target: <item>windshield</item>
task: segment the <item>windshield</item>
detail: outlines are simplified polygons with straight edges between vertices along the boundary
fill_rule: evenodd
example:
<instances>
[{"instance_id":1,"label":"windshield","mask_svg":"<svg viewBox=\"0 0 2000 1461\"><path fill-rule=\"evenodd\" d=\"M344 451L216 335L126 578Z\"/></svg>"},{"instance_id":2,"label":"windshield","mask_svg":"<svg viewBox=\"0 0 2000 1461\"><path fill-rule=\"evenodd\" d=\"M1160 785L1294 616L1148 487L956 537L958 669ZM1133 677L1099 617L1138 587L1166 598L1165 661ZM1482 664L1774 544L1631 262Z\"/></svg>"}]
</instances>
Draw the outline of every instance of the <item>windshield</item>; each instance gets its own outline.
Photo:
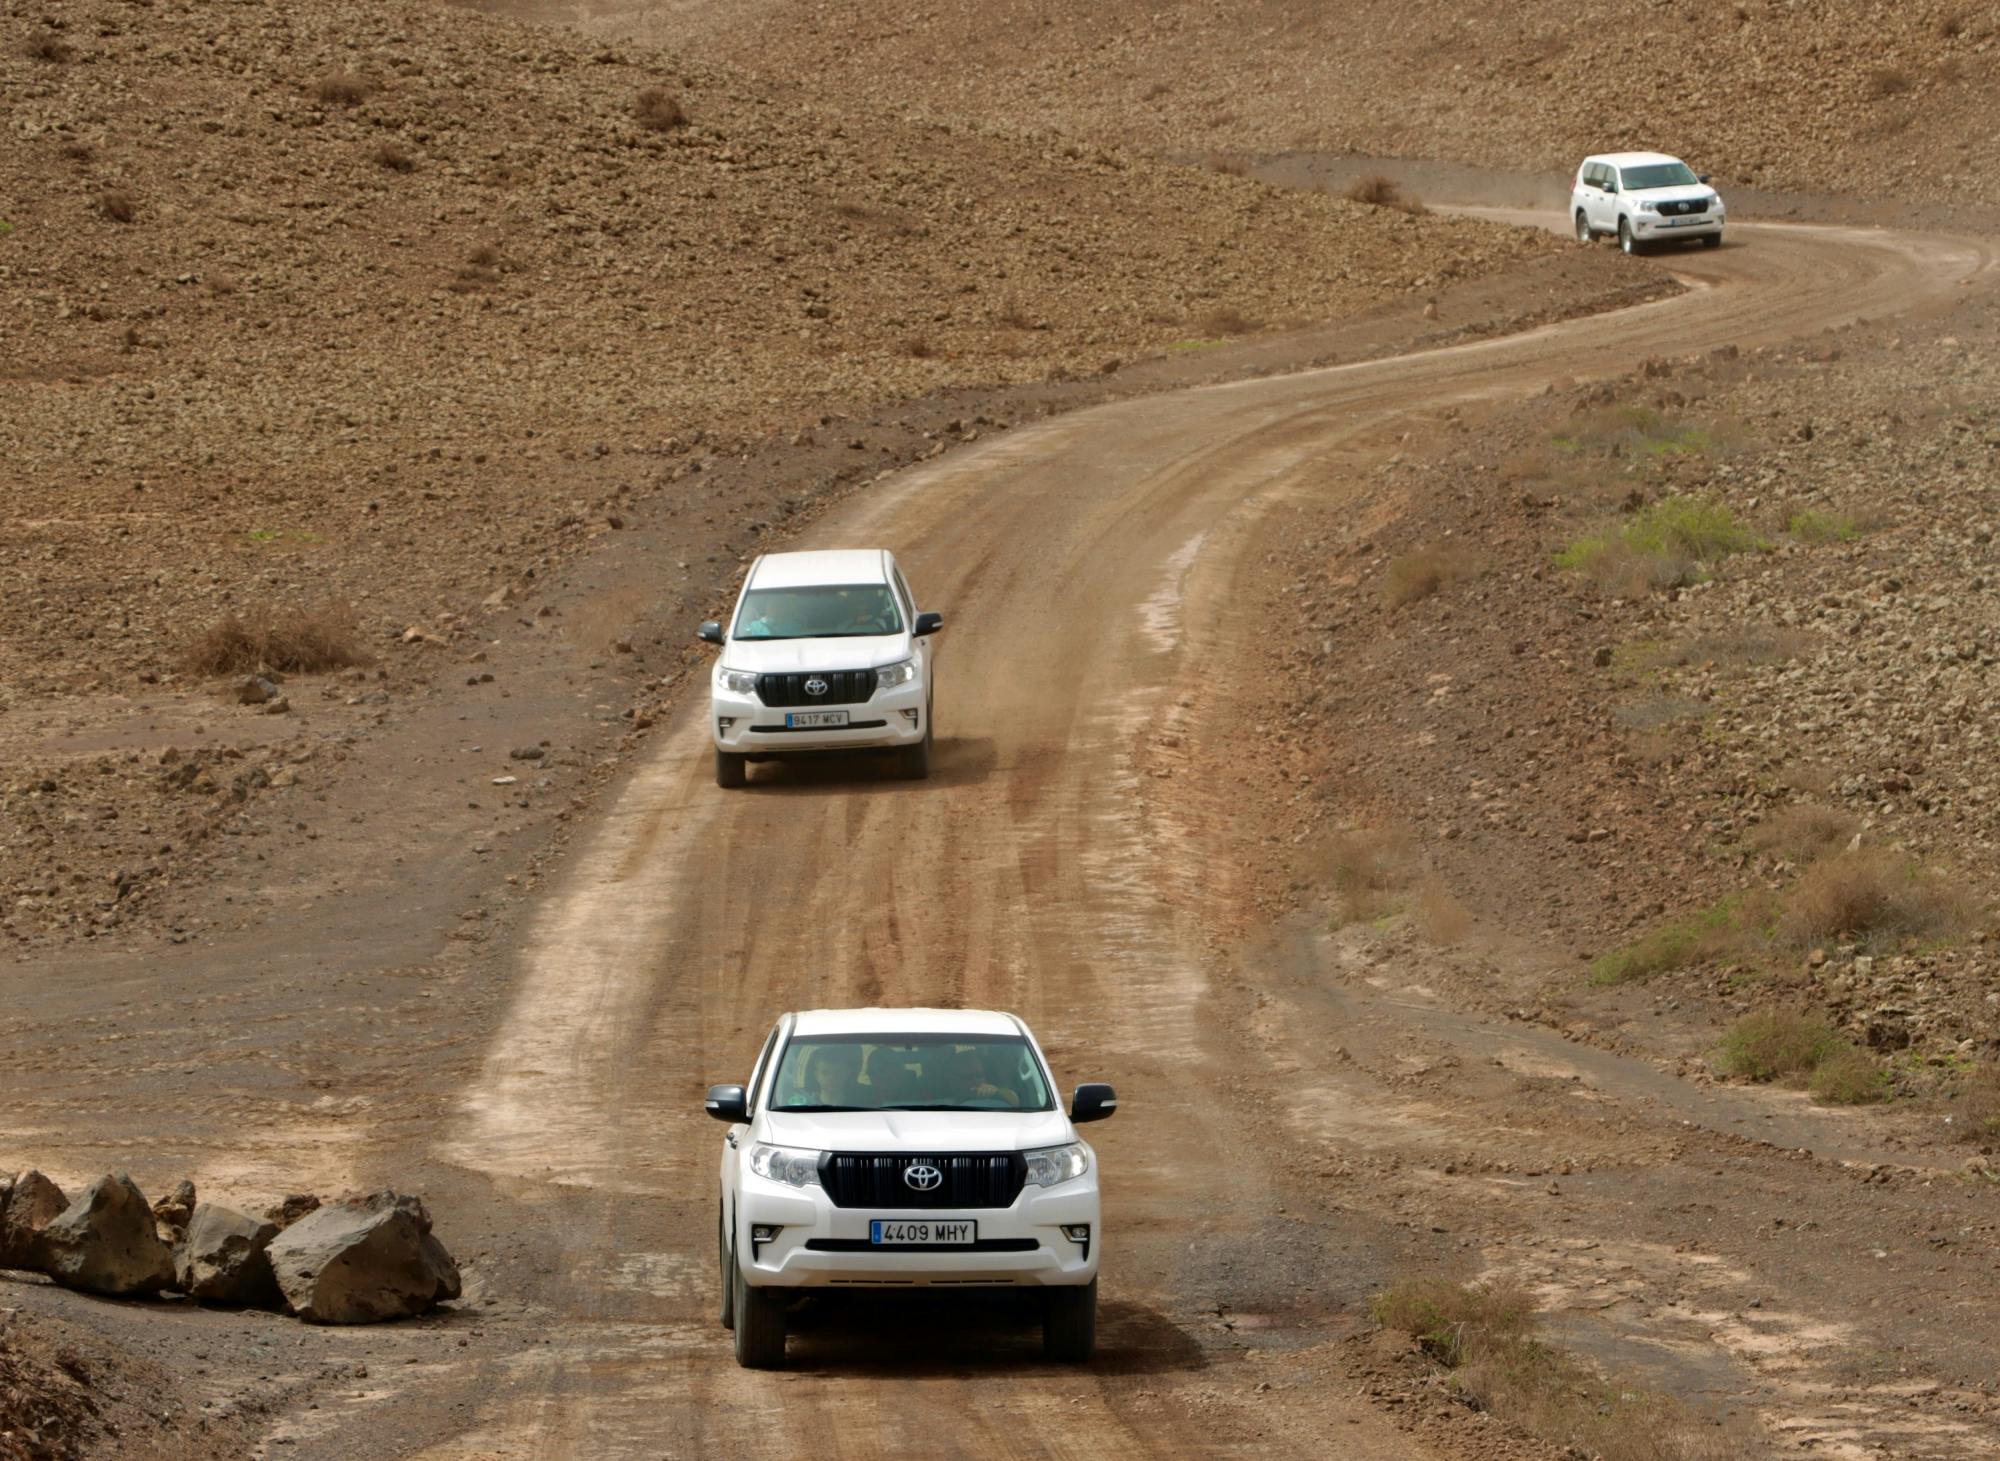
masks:
<instances>
[{"instance_id":1,"label":"windshield","mask_svg":"<svg viewBox=\"0 0 2000 1461\"><path fill-rule=\"evenodd\" d=\"M883 583L774 589L750 589L743 597L733 638L745 640L869 636L899 633L903 626L891 589Z\"/></svg>"},{"instance_id":2,"label":"windshield","mask_svg":"<svg viewBox=\"0 0 2000 1461\"><path fill-rule=\"evenodd\" d=\"M942 1036L913 1040L889 1034L793 1039L785 1049L767 1105L778 1111L971 1110L1051 1110L1048 1086L1032 1049L1022 1037Z\"/></svg>"},{"instance_id":3,"label":"windshield","mask_svg":"<svg viewBox=\"0 0 2000 1461\"><path fill-rule=\"evenodd\" d=\"M1696 185L1699 179L1686 164L1679 162L1621 168L1622 184L1627 191L1676 186Z\"/></svg>"}]
</instances>

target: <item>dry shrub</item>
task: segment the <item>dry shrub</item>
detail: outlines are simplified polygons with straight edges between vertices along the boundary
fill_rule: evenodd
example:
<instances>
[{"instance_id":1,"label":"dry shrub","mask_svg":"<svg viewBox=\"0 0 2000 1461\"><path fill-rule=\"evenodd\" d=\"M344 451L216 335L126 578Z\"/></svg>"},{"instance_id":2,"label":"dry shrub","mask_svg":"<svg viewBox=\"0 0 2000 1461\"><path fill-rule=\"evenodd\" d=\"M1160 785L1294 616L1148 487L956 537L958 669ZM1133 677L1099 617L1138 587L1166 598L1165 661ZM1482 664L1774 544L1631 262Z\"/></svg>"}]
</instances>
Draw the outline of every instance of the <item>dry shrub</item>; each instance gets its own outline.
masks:
<instances>
[{"instance_id":1,"label":"dry shrub","mask_svg":"<svg viewBox=\"0 0 2000 1461\"><path fill-rule=\"evenodd\" d=\"M471 267L490 270L499 268L503 262L503 255L497 246L488 243L477 245L469 251L465 262Z\"/></svg>"},{"instance_id":2,"label":"dry shrub","mask_svg":"<svg viewBox=\"0 0 2000 1461\"><path fill-rule=\"evenodd\" d=\"M1233 306L1224 306L1216 309L1203 316L1197 324L1198 331L1204 338L1219 338L1253 333L1262 328L1262 322L1246 315Z\"/></svg>"},{"instance_id":3,"label":"dry shrub","mask_svg":"<svg viewBox=\"0 0 2000 1461\"><path fill-rule=\"evenodd\" d=\"M1887 1075L1873 1058L1857 1047L1849 1045L1829 1054L1810 1074L1806 1086L1813 1097L1826 1103L1851 1105L1871 1103L1885 1099L1889 1093Z\"/></svg>"},{"instance_id":4,"label":"dry shrub","mask_svg":"<svg viewBox=\"0 0 2000 1461\"><path fill-rule=\"evenodd\" d=\"M1965 16L1957 12L1950 12L1940 17L1936 25L1936 32L1940 38L1948 40L1955 39L1964 33L1966 26Z\"/></svg>"},{"instance_id":5,"label":"dry shrub","mask_svg":"<svg viewBox=\"0 0 2000 1461\"><path fill-rule=\"evenodd\" d=\"M1448 1373L1447 1383L1479 1408L1516 1423L1573 1455L1591 1455L1601 1461L1729 1461L1752 1452L1739 1428L1713 1425L1673 1401L1603 1376L1585 1362L1536 1338L1535 1304L1522 1286L1503 1279L1469 1286L1432 1277L1402 1281L1376 1297L1372 1308L1379 1323L1412 1336L1427 1356Z\"/></svg>"},{"instance_id":6,"label":"dry shrub","mask_svg":"<svg viewBox=\"0 0 2000 1461\"><path fill-rule=\"evenodd\" d=\"M1246 176L1249 170L1247 164L1241 159L1224 154L1209 154L1204 165L1210 170L1224 175L1240 177Z\"/></svg>"},{"instance_id":7,"label":"dry shrub","mask_svg":"<svg viewBox=\"0 0 2000 1461\"><path fill-rule=\"evenodd\" d=\"M1737 630L1693 637L1682 644L1672 658L1661 662L1684 666L1692 665L1723 668L1736 668L1771 665L1799 658L1815 645L1814 637L1806 631L1788 628L1766 630Z\"/></svg>"},{"instance_id":8,"label":"dry shrub","mask_svg":"<svg viewBox=\"0 0 2000 1461\"><path fill-rule=\"evenodd\" d=\"M1415 907L1415 917L1420 932L1428 942L1441 947L1455 946L1464 942L1471 929L1472 919L1470 912L1438 881L1431 879L1426 881L1418 891Z\"/></svg>"},{"instance_id":9,"label":"dry shrub","mask_svg":"<svg viewBox=\"0 0 2000 1461\"><path fill-rule=\"evenodd\" d=\"M90 163L95 158L95 150L89 143L79 140L67 140L58 147L58 155L67 161L81 165Z\"/></svg>"},{"instance_id":10,"label":"dry shrub","mask_svg":"<svg viewBox=\"0 0 2000 1461\"><path fill-rule=\"evenodd\" d=\"M1942 939L1962 932L1972 919L1973 907L1966 894L1906 857L1878 848L1861 848L1822 859L1808 869L1782 899L1777 928L1780 943L1800 951L1847 938L1874 946L1895 944L1905 939Z\"/></svg>"},{"instance_id":11,"label":"dry shrub","mask_svg":"<svg viewBox=\"0 0 2000 1461\"><path fill-rule=\"evenodd\" d=\"M1371 174L1357 179L1347 190L1345 196L1351 201L1370 206L1393 209L1413 214L1421 214L1427 211L1419 200L1405 194L1394 180L1383 174Z\"/></svg>"},{"instance_id":12,"label":"dry shrub","mask_svg":"<svg viewBox=\"0 0 2000 1461\"><path fill-rule=\"evenodd\" d=\"M76 53L73 47L54 34L44 32L27 39L20 48L20 53L24 58L56 64L65 64L74 59Z\"/></svg>"},{"instance_id":13,"label":"dry shrub","mask_svg":"<svg viewBox=\"0 0 2000 1461\"><path fill-rule=\"evenodd\" d=\"M904 338L901 343L904 353L914 359L932 359L938 354L935 344L927 336L915 334Z\"/></svg>"},{"instance_id":14,"label":"dry shrub","mask_svg":"<svg viewBox=\"0 0 2000 1461\"><path fill-rule=\"evenodd\" d=\"M1390 607L1403 607L1428 597L1447 584L1468 576L1476 571L1476 562L1470 554L1453 547L1429 546L1398 556L1390 562L1384 575L1383 600Z\"/></svg>"},{"instance_id":15,"label":"dry shrub","mask_svg":"<svg viewBox=\"0 0 2000 1461\"><path fill-rule=\"evenodd\" d=\"M1879 100L1907 93L1914 88L1915 80L1908 71L1895 67L1882 67L1871 70L1866 77L1864 88L1866 96L1872 100Z\"/></svg>"},{"instance_id":16,"label":"dry shrub","mask_svg":"<svg viewBox=\"0 0 2000 1461\"><path fill-rule=\"evenodd\" d=\"M135 196L124 189L112 188L100 193L96 200L97 211L106 219L123 224L133 222L138 215L139 205Z\"/></svg>"},{"instance_id":17,"label":"dry shrub","mask_svg":"<svg viewBox=\"0 0 2000 1461\"><path fill-rule=\"evenodd\" d=\"M631 643L635 627L653 604L652 598L643 590L636 588L610 589L583 601L568 616L569 637L579 646L593 652L610 652L620 643Z\"/></svg>"},{"instance_id":18,"label":"dry shrub","mask_svg":"<svg viewBox=\"0 0 2000 1461\"><path fill-rule=\"evenodd\" d=\"M1381 829L1355 829L1336 834L1329 847L1328 878L1335 896L1335 925L1371 921L1397 911L1397 894L1408 884L1410 873L1410 852L1407 839L1399 832Z\"/></svg>"},{"instance_id":19,"label":"dry shrub","mask_svg":"<svg viewBox=\"0 0 2000 1461\"><path fill-rule=\"evenodd\" d=\"M1978 1067L1968 1076L1953 1097L1949 1118L1956 1138L1962 1141L1984 1143L2000 1142L2000 1066L1987 1064Z\"/></svg>"},{"instance_id":20,"label":"dry shrub","mask_svg":"<svg viewBox=\"0 0 2000 1461\"><path fill-rule=\"evenodd\" d=\"M1723 1073L1759 1082L1781 1081L1805 1085L1816 1099L1839 1104L1858 1104L1882 1099L1888 1093L1885 1075L1876 1062L1836 1029L1824 1016L1809 1011L1759 1011L1737 1020L1724 1035L1716 1064Z\"/></svg>"},{"instance_id":21,"label":"dry shrub","mask_svg":"<svg viewBox=\"0 0 2000 1461\"><path fill-rule=\"evenodd\" d=\"M1027 330L1034 328L1037 319L1015 298L1010 297L1002 302L994 317L995 323L1014 329Z\"/></svg>"},{"instance_id":22,"label":"dry shrub","mask_svg":"<svg viewBox=\"0 0 2000 1461\"><path fill-rule=\"evenodd\" d=\"M247 674L268 671L306 675L369 663L359 641L354 611L347 604L336 602L313 608L269 610L248 618L232 612L198 635L186 648L182 659L188 670L203 675Z\"/></svg>"},{"instance_id":23,"label":"dry shrub","mask_svg":"<svg viewBox=\"0 0 2000 1461\"><path fill-rule=\"evenodd\" d=\"M327 105L352 106L360 104L372 94L374 87L364 78L345 71L333 71L316 79L309 85L309 92L316 100Z\"/></svg>"},{"instance_id":24,"label":"dry shrub","mask_svg":"<svg viewBox=\"0 0 2000 1461\"><path fill-rule=\"evenodd\" d=\"M383 140L373 148L369 155L372 162L383 169L399 173L410 173L416 165L414 158L397 144Z\"/></svg>"},{"instance_id":25,"label":"dry shrub","mask_svg":"<svg viewBox=\"0 0 2000 1461\"><path fill-rule=\"evenodd\" d=\"M647 130L659 132L668 132L687 126L689 119L679 99L672 93L662 87L648 87L638 92L633 105L633 115L638 125Z\"/></svg>"},{"instance_id":26,"label":"dry shrub","mask_svg":"<svg viewBox=\"0 0 2000 1461\"><path fill-rule=\"evenodd\" d=\"M1804 802L1786 806L1756 828L1750 841L1757 850L1775 854L1793 863L1805 863L1837 850L1849 842L1859 828L1857 818L1842 810Z\"/></svg>"}]
</instances>

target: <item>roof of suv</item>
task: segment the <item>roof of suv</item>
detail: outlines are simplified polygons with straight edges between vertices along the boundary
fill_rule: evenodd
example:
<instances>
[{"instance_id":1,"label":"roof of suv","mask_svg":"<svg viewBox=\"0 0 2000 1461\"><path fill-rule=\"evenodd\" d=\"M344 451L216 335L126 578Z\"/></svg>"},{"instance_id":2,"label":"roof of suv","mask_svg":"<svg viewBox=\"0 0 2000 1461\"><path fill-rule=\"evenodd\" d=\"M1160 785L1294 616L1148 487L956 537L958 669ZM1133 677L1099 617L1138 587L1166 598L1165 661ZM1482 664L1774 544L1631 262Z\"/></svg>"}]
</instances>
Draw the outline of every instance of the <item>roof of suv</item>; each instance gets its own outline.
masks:
<instances>
[{"instance_id":1,"label":"roof of suv","mask_svg":"<svg viewBox=\"0 0 2000 1461\"><path fill-rule=\"evenodd\" d=\"M1586 163L1593 162L1605 163L1620 167L1674 163L1682 160L1671 155L1655 152L1626 152L1628 153L1596 154L1585 159Z\"/></svg>"},{"instance_id":2,"label":"roof of suv","mask_svg":"<svg viewBox=\"0 0 2000 1461\"><path fill-rule=\"evenodd\" d=\"M888 582L888 555L883 549L849 549L773 553L762 556L753 569L751 581L757 588L788 588Z\"/></svg>"},{"instance_id":3,"label":"roof of suv","mask_svg":"<svg viewBox=\"0 0 2000 1461\"><path fill-rule=\"evenodd\" d=\"M1012 1015L992 1011L927 1008L863 1008L831 1010L826 1009L797 1012L793 1034L806 1037L837 1034L990 1035L1020 1035L1021 1025Z\"/></svg>"}]
</instances>

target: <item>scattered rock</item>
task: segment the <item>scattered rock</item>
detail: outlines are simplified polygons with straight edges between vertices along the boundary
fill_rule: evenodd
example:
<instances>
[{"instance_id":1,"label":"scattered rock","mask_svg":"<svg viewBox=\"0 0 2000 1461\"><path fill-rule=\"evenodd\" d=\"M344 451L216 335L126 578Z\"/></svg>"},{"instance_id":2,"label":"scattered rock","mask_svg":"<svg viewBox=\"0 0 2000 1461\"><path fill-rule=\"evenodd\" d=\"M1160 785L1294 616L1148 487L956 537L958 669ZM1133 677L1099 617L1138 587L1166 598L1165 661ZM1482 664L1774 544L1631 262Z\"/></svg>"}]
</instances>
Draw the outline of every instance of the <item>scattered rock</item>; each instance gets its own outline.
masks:
<instances>
[{"instance_id":1,"label":"scattered rock","mask_svg":"<svg viewBox=\"0 0 2000 1461\"><path fill-rule=\"evenodd\" d=\"M265 705L278 698L280 693L278 685L268 677L252 675L245 678L238 684L236 693L239 704L254 706Z\"/></svg>"},{"instance_id":2,"label":"scattered rock","mask_svg":"<svg viewBox=\"0 0 2000 1461\"><path fill-rule=\"evenodd\" d=\"M175 1259L176 1284L187 1296L207 1302L247 1307L280 1308L284 1304L266 1250L281 1230L275 1222L255 1219L217 1204L201 1203L195 1210Z\"/></svg>"},{"instance_id":3,"label":"scattered rock","mask_svg":"<svg viewBox=\"0 0 2000 1461\"><path fill-rule=\"evenodd\" d=\"M0 1203L0 1269L40 1269L40 1238L47 1225L67 1208L68 1200L57 1185L38 1170L28 1169L12 1179Z\"/></svg>"},{"instance_id":4,"label":"scattered rock","mask_svg":"<svg viewBox=\"0 0 2000 1461\"><path fill-rule=\"evenodd\" d=\"M158 1237L152 1208L129 1176L108 1174L94 1181L61 1215L50 1221L40 1234L40 1269L65 1287L112 1296L153 1293L174 1284L173 1251Z\"/></svg>"},{"instance_id":5,"label":"scattered rock","mask_svg":"<svg viewBox=\"0 0 2000 1461\"><path fill-rule=\"evenodd\" d=\"M278 1204L267 1210L266 1217L281 1229L287 1228L300 1219L317 1210L321 1205L320 1199L314 1194L292 1194L287 1196Z\"/></svg>"},{"instance_id":6,"label":"scattered rock","mask_svg":"<svg viewBox=\"0 0 2000 1461\"><path fill-rule=\"evenodd\" d=\"M190 1180L182 1179L170 1193L154 1202L152 1210L158 1225L173 1235L172 1241L178 1241L181 1234L185 1232L197 1206L196 1189Z\"/></svg>"},{"instance_id":7,"label":"scattered rock","mask_svg":"<svg viewBox=\"0 0 2000 1461\"><path fill-rule=\"evenodd\" d=\"M269 1259L290 1311L308 1322L334 1324L369 1323L417 1315L461 1293L457 1264L431 1232L431 1218L420 1199L386 1190L324 1206L285 1229L270 1243Z\"/></svg>"}]
</instances>

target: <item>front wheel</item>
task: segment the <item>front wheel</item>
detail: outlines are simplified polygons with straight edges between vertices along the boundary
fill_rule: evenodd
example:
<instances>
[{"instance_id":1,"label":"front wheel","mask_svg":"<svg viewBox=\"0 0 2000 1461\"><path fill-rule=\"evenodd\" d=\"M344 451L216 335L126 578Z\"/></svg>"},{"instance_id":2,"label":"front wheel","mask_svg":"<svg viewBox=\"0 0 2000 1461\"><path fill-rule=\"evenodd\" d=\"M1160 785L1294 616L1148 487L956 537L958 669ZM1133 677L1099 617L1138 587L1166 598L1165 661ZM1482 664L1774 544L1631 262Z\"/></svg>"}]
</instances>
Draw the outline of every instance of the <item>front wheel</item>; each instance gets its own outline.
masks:
<instances>
[{"instance_id":1,"label":"front wheel","mask_svg":"<svg viewBox=\"0 0 2000 1461\"><path fill-rule=\"evenodd\" d=\"M740 1263L732 1263L735 1356L740 1367L760 1369L775 1368L783 1363L786 1343L786 1295L783 1289L751 1287L744 1281Z\"/></svg>"},{"instance_id":2,"label":"front wheel","mask_svg":"<svg viewBox=\"0 0 2000 1461\"><path fill-rule=\"evenodd\" d=\"M1046 1290L1043 1326L1044 1357L1054 1362L1079 1363L1088 1361L1094 1352L1097 1299L1097 1282L1094 1278L1088 1285L1057 1287Z\"/></svg>"},{"instance_id":3,"label":"front wheel","mask_svg":"<svg viewBox=\"0 0 2000 1461\"><path fill-rule=\"evenodd\" d=\"M1715 233L1703 236L1701 240L1702 247L1710 249L1719 248L1723 241L1723 234L1719 231Z\"/></svg>"},{"instance_id":4,"label":"front wheel","mask_svg":"<svg viewBox=\"0 0 2000 1461\"><path fill-rule=\"evenodd\" d=\"M933 734L928 708L926 714L926 727L923 740L914 745L899 748L897 752L897 773L904 780L922 780L928 778Z\"/></svg>"},{"instance_id":5,"label":"front wheel","mask_svg":"<svg viewBox=\"0 0 2000 1461\"><path fill-rule=\"evenodd\" d=\"M1587 214L1584 210L1578 209L1575 214L1575 236L1578 244L1589 245L1595 242L1596 235L1589 222Z\"/></svg>"},{"instance_id":6,"label":"front wheel","mask_svg":"<svg viewBox=\"0 0 2000 1461\"><path fill-rule=\"evenodd\" d=\"M1618 222L1618 239L1620 250L1629 255L1639 254L1640 245L1632 230L1629 219L1621 217Z\"/></svg>"},{"instance_id":7,"label":"front wheel","mask_svg":"<svg viewBox=\"0 0 2000 1461\"><path fill-rule=\"evenodd\" d=\"M745 787L747 780L747 756L725 752L718 748L715 752L715 762L714 771L716 784L720 787L733 789Z\"/></svg>"},{"instance_id":8,"label":"front wheel","mask_svg":"<svg viewBox=\"0 0 2000 1461\"><path fill-rule=\"evenodd\" d=\"M726 1235L724 1220L719 1213L718 1230L718 1246L721 1301L720 1322L725 1329L733 1329L735 1325L735 1263Z\"/></svg>"}]
</instances>

